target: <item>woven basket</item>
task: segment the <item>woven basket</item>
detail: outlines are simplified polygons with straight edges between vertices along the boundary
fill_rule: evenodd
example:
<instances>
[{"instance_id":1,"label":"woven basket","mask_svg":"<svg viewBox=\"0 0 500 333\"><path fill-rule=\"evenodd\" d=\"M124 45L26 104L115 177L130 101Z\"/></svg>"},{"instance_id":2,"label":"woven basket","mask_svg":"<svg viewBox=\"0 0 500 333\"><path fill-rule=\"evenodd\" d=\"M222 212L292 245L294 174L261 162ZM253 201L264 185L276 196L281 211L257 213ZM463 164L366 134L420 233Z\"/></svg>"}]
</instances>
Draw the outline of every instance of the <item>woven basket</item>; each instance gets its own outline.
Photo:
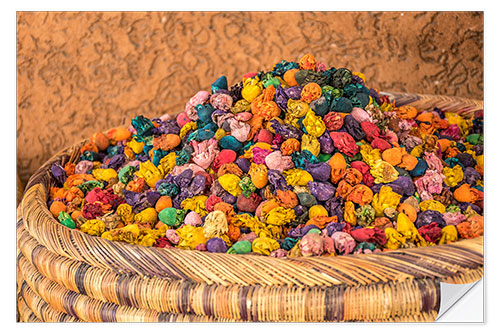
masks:
<instances>
[{"instance_id":1,"label":"woven basket","mask_svg":"<svg viewBox=\"0 0 500 333\"><path fill-rule=\"evenodd\" d=\"M262 256L225 254L138 246L94 237L66 227L53 218L47 207L48 189L54 184L49 175L51 166L55 161L63 165L78 158L80 147L88 141L82 141L56 155L44 164L28 181L21 205L17 209L18 279L18 313L20 321L35 322L78 322L251 321L319 322L326 321L434 321L439 311L440 301L440 282L453 283L471 283L483 277L483 237L438 246L395 250L381 253L328 257L304 257L281 259ZM435 107L467 116L483 107L483 102L450 97L394 93L386 93L391 98L396 98L397 105L412 105L425 111Z\"/></svg>"}]
</instances>

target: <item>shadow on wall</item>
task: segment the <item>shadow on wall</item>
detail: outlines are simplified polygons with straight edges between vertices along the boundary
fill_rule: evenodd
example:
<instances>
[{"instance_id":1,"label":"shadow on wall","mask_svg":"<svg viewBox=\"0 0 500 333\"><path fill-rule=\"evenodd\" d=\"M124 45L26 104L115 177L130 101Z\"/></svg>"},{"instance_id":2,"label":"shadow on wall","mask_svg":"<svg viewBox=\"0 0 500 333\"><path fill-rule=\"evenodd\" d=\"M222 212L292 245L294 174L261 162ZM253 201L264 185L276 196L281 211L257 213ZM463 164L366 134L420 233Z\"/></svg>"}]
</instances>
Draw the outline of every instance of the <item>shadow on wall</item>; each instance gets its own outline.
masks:
<instances>
[{"instance_id":1,"label":"shadow on wall","mask_svg":"<svg viewBox=\"0 0 500 333\"><path fill-rule=\"evenodd\" d=\"M89 136L96 130L103 130L129 122L134 115L142 114L149 117L182 111L187 100L199 90L209 89L211 83L224 73L230 84L237 83L246 72L271 69L280 60L298 61L303 54L310 53L329 67L344 67L365 73L368 86L382 90L450 95L483 99L483 14L472 12L265 12L186 12L146 13L52 12L48 13L20 12L17 17L17 104L17 159L20 178L24 183L40 165L61 149Z\"/></svg>"}]
</instances>

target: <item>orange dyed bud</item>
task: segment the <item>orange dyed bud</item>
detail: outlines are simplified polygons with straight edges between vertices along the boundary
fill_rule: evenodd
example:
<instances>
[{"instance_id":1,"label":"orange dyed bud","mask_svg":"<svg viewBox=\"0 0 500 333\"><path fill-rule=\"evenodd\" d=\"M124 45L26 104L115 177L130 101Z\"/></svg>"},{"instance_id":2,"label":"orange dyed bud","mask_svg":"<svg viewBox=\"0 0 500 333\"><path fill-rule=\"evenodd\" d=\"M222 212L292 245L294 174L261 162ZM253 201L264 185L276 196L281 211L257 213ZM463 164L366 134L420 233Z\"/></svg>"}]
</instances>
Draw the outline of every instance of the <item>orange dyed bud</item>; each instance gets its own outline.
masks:
<instances>
[{"instance_id":1,"label":"orange dyed bud","mask_svg":"<svg viewBox=\"0 0 500 333\"><path fill-rule=\"evenodd\" d=\"M126 128L118 127L120 128L115 128L108 131L106 135L111 142L111 143L115 142L125 141L123 140L127 140L133 135Z\"/></svg>"},{"instance_id":2,"label":"orange dyed bud","mask_svg":"<svg viewBox=\"0 0 500 333\"><path fill-rule=\"evenodd\" d=\"M104 133L100 132L95 132L91 137L91 142L95 144L101 152L107 149L109 145L109 140L107 136Z\"/></svg>"},{"instance_id":3,"label":"orange dyed bud","mask_svg":"<svg viewBox=\"0 0 500 333\"><path fill-rule=\"evenodd\" d=\"M99 152L99 150L96 144L91 142L87 143L80 148L80 154L82 154L86 151Z\"/></svg>"},{"instance_id":4,"label":"orange dyed bud","mask_svg":"<svg viewBox=\"0 0 500 333\"><path fill-rule=\"evenodd\" d=\"M283 78L287 85L291 86L297 86L298 84L295 78L295 74L300 70L298 69L290 69L284 73Z\"/></svg>"},{"instance_id":5,"label":"orange dyed bud","mask_svg":"<svg viewBox=\"0 0 500 333\"><path fill-rule=\"evenodd\" d=\"M411 106L403 106L395 108L392 111L396 112L396 115L401 119L412 119L416 117L418 113L417 109L415 107Z\"/></svg>"},{"instance_id":6,"label":"orange dyed bud","mask_svg":"<svg viewBox=\"0 0 500 333\"><path fill-rule=\"evenodd\" d=\"M290 139L285 140L281 145L281 149L280 147L283 156L290 156L292 153L300 150L301 144L297 139L290 138Z\"/></svg>"},{"instance_id":7,"label":"orange dyed bud","mask_svg":"<svg viewBox=\"0 0 500 333\"><path fill-rule=\"evenodd\" d=\"M66 212L67 208L65 204L59 201L53 201L50 207L50 211L56 219L57 219L60 212L62 211Z\"/></svg>"},{"instance_id":8,"label":"orange dyed bud","mask_svg":"<svg viewBox=\"0 0 500 333\"><path fill-rule=\"evenodd\" d=\"M307 84L303 87L303 88L301 92L301 99L299 100L309 103L321 97L322 93L321 87L316 83L312 82Z\"/></svg>"},{"instance_id":9,"label":"orange dyed bud","mask_svg":"<svg viewBox=\"0 0 500 333\"><path fill-rule=\"evenodd\" d=\"M402 203L398 206L397 211L406 215L413 223L416 221L417 217L417 212L415 208L411 205L407 203Z\"/></svg>"},{"instance_id":10,"label":"orange dyed bud","mask_svg":"<svg viewBox=\"0 0 500 333\"><path fill-rule=\"evenodd\" d=\"M299 68L303 70L315 70L317 62L315 58L310 54L305 54L299 61Z\"/></svg>"},{"instance_id":11,"label":"orange dyed bud","mask_svg":"<svg viewBox=\"0 0 500 333\"><path fill-rule=\"evenodd\" d=\"M331 169L331 176L330 178L332 182L336 184L337 183L341 180L347 167L347 164L343 155L339 153L335 153L331 158L328 163L330 165Z\"/></svg>"},{"instance_id":12,"label":"orange dyed bud","mask_svg":"<svg viewBox=\"0 0 500 333\"><path fill-rule=\"evenodd\" d=\"M480 191L474 188L471 188L470 184L464 184L457 188L454 192L454 197L457 201L462 202L474 203L478 201L483 200L483 192Z\"/></svg>"},{"instance_id":13,"label":"orange dyed bud","mask_svg":"<svg viewBox=\"0 0 500 333\"><path fill-rule=\"evenodd\" d=\"M360 205L361 206L365 205L371 202L373 198L373 193L371 189L367 186L362 184L357 184L359 185L354 186L353 190L347 195L347 199L345 200L351 201Z\"/></svg>"}]
</instances>

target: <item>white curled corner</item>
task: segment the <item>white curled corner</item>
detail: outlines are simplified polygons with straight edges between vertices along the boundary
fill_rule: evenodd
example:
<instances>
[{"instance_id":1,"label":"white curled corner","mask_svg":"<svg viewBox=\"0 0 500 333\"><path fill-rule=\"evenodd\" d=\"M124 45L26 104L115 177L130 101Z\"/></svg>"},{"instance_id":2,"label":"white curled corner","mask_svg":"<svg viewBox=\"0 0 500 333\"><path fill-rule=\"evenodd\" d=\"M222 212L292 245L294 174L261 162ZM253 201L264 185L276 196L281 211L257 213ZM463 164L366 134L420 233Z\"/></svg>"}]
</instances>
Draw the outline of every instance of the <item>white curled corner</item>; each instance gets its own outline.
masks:
<instances>
[{"instance_id":1,"label":"white curled corner","mask_svg":"<svg viewBox=\"0 0 500 333\"><path fill-rule=\"evenodd\" d=\"M435 322L484 322L484 315L483 278L478 281L467 284L456 284L440 283L441 295L440 309Z\"/></svg>"}]
</instances>

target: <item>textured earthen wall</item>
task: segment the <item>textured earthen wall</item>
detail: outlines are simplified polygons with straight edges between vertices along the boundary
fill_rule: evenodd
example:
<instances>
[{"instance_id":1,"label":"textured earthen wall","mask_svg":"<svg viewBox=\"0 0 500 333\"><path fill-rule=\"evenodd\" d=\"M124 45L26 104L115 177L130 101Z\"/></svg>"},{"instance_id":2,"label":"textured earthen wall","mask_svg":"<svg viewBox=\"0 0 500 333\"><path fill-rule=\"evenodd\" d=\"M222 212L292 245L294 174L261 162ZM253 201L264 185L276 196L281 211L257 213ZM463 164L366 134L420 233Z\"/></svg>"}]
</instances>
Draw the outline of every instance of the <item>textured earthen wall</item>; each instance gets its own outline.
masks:
<instances>
[{"instance_id":1,"label":"textured earthen wall","mask_svg":"<svg viewBox=\"0 0 500 333\"><path fill-rule=\"evenodd\" d=\"M102 130L129 122L134 115L151 116L182 111L186 101L200 89L209 89L211 83L224 73L232 85L246 72L272 68L273 64L283 59L297 61L304 53L310 53L330 67L346 67L366 74L368 86L385 90L452 95L483 99L483 14L470 12L410 13L390 12L379 13L371 12L271 12L192 12L142 13L138 12L116 13L46 13L26 12L17 15L17 158L20 177L23 182L48 158L61 149L92 134L94 130Z\"/></svg>"}]
</instances>

